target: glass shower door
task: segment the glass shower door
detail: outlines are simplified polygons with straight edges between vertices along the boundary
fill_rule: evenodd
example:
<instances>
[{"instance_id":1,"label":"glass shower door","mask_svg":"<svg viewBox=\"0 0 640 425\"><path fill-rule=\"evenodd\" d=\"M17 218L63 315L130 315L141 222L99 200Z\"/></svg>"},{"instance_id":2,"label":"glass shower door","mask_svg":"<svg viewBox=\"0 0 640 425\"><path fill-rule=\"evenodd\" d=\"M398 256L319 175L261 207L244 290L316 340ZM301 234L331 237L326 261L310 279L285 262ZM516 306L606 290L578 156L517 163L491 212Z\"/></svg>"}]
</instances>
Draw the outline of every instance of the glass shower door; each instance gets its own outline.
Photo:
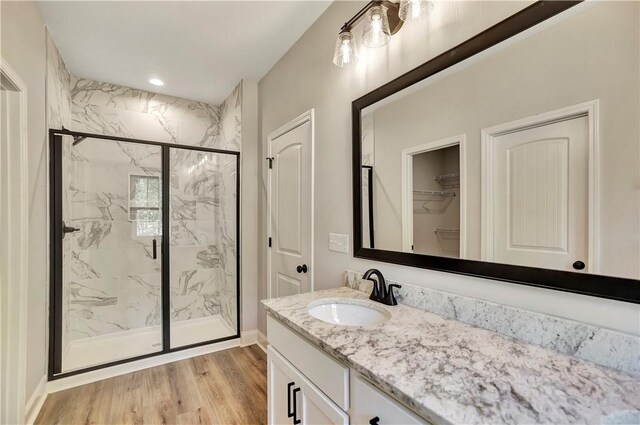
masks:
<instances>
[{"instance_id":1,"label":"glass shower door","mask_svg":"<svg viewBox=\"0 0 640 425\"><path fill-rule=\"evenodd\" d=\"M58 135L52 138L52 181L58 196L53 198L55 212L52 224L52 243L58 256L55 284L55 310L59 315L53 337L58 360L54 362L53 374L83 369L162 351L162 274L161 251L162 229L162 198L161 194L162 148L158 146L105 139Z\"/></svg>"},{"instance_id":2,"label":"glass shower door","mask_svg":"<svg viewBox=\"0 0 640 425\"><path fill-rule=\"evenodd\" d=\"M228 153L171 147L169 151L170 175L169 203L170 249L170 348L193 346L238 335L238 262L237 258L238 170L238 155Z\"/></svg>"}]
</instances>

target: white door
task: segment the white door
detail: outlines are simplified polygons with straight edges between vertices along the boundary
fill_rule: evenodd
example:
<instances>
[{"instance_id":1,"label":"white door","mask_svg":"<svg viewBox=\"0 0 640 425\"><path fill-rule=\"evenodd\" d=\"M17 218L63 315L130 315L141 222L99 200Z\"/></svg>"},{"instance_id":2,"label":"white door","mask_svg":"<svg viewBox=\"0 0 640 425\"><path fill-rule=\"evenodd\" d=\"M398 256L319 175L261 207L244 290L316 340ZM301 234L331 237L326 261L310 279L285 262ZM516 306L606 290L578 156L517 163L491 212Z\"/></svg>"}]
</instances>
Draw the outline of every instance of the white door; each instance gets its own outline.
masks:
<instances>
[{"instance_id":1,"label":"white door","mask_svg":"<svg viewBox=\"0 0 640 425\"><path fill-rule=\"evenodd\" d=\"M493 261L503 263L571 271L587 270L589 230L588 221L588 117L580 117L494 137L493 150L494 177L493 182Z\"/></svg>"},{"instance_id":2,"label":"white door","mask_svg":"<svg viewBox=\"0 0 640 425\"><path fill-rule=\"evenodd\" d=\"M312 121L312 114L308 113L289 124L269 138L269 156L271 164L270 175L270 217L269 294L271 298L311 291L312 225Z\"/></svg>"}]
</instances>

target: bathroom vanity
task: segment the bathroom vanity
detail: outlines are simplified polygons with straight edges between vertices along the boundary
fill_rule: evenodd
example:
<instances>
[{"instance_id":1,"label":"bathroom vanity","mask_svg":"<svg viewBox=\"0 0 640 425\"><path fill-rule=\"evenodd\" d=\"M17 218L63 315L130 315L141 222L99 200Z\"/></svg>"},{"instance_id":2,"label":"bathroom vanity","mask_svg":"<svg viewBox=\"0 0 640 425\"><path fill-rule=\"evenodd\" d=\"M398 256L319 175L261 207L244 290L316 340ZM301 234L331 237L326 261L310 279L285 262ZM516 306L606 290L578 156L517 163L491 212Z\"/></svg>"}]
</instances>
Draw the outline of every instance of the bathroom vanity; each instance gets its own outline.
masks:
<instances>
[{"instance_id":1,"label":"bathroom vanity","mask_svg":"<svg viewBox=\"0 0 640 425\"><path fill-rule=\"evenodd\" d=\"M268 313L268 370L269 424L329 424L513 423L613 423L626 415L636 415L640 407L640 379L620 372L483 329L404 305L387 306L369 301L366 293L346 287L262 301ZM318 319L309 311L320 304L350 304L384 311L389 316L381 323L362 326L347 326Z\"/></svg>"}]
</instances>

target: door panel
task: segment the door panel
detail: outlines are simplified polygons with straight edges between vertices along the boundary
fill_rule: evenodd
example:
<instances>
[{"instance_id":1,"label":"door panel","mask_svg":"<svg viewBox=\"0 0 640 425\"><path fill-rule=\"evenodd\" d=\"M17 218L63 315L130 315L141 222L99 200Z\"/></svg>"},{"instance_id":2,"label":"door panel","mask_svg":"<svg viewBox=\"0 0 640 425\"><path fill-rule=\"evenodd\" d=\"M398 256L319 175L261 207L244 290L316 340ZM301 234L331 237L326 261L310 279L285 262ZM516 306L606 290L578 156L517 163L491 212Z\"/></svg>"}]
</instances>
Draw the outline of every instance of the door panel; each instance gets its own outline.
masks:
<instances>
[{"instance_id":1,"label":"door panel","mask_svg":"<svg viewBox=\"0 0 640 425\"><path fill-rule=\"evenodd\" d=\"M272 157L270 205L272 246L270 256L270 296L275 297L310 291L311 235L311 125L309 120L270 141L270 157Z\"/></svg>"},{"instance_id":2,"label":"door panel","mask_svg":"<svg viewBox=\"0 0 640 425\"><path fill-rule=\"evenodd\" d=\"M183 347L237 335L237 234L236 187L237 163L235 155L171 147L169 153L171 183L169 191L170 265L170 348Z\"/></svg>"},{"instance_id":3,"label":"door panel","mask_svg":"<svg viewBox=\"0 0 640 425\"><path fill-rule=\"evenodd\" d=\"M52 147L61 172L52 183L60 195L60 204L54 206L61 218L53 227L61 262L53 265L59 275L56 279L56 292L59 296L56 307L59 326L54 342L60 362L55 362L54 373L68 372L162 351L161 306L162 255L160 248L162 239L161 176L161 147L93 138L75 140L69 136L56 136Z\"/></svg>"},{"instance_id":4,"label":"door panel","mask_svg":"<svg viewBox=\"0 0 640 425\"><path fill-rule=\"evenodd\" d=\"M301 395L302 376L278 353L272 347L268 347L268 422L275 425L286 424L293 424L293 416L295 411L296 418L301 419L302 415L302 393ZM293 390L297 389L294 405Z\"/></svg>"},{"instance_id":5,"label":"door panel","mask_svg":"<svg viewBox=\"0 0 640 425\"><path fill-rule=\"evenodd\" d=\"M494 238L493 261L535 267L574 271L573 262L581 261L587 264L588 246L588 121L586 116L511 133L495 138L493 150L495 171L493 208Z\"/></svg>"}]
</instances>

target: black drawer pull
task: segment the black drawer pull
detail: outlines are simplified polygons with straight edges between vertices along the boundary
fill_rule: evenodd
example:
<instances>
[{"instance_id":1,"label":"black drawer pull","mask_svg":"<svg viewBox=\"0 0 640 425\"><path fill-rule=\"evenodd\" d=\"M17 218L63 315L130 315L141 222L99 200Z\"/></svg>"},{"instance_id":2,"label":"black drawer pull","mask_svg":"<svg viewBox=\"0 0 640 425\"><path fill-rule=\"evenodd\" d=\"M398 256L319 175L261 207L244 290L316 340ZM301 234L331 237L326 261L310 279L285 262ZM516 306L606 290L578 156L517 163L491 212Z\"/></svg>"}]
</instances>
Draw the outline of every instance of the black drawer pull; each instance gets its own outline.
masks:
<instances>
[{"instance_id":1,"label":"black drawer pull","mask_svg":"<svg viewBox=\"0 0 640 425\"><path fill-rule=\"evenodd\" d=\"M380 421L379 417L375 416L377 417L372 418L369 422L370 425L379 425L379 421Z\"/></svg>"},{"instance_id":2,"label":"black drawer pull","mask_svg":"<svg viewBox=\"0 0 640 425\"><path fill-rule=\"evenodd\" d=\"M293 424L296 425L301 423L301 420L297 418L297 394L300 390L299 386L298 388L293 389L293 403L294 407L293 412Z\"/></svg>"},{"instance_id":3,"label":"black drawer pull","mask_svg":"<svg viewBox=\"0 0 640 425\"><path fill-rule=\"evenodd\" d=\"M288 417L292 417L294 416L294 412L291 407L291 387L296 384L294 383L296 382L291 382L287 384L287 415Z\"/></svg>"},{"instance_id":4,"label":"black drawer pull","mask_svg":"<svg viewBox=\"0 0 640 425\"><path fill-rule=\"evenodd\" d=\"M152 242L152 257L153 259L157 259L157 240L154 238Z\"/></svg>"}]
</instances>

